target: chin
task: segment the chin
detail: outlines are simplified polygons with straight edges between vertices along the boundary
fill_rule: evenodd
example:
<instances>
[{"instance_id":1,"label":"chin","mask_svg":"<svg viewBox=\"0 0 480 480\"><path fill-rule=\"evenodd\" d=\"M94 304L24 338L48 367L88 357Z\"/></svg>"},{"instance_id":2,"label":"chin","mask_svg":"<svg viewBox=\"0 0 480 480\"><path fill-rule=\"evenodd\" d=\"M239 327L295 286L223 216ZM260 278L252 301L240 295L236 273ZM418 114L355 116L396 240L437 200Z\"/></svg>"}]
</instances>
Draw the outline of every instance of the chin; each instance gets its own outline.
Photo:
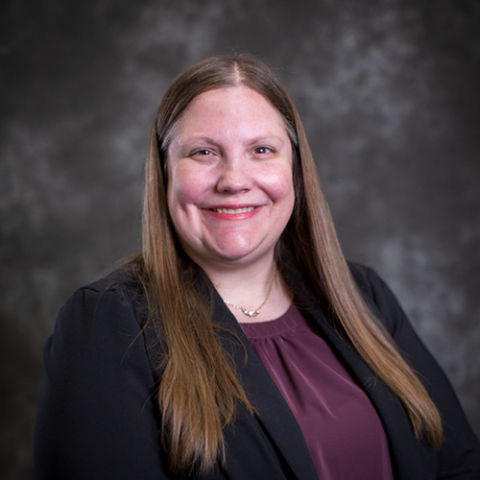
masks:
<instances>
[{"instance_id":1,"label":"chin","mask_svg":"<svg viewBox=\"0 0 480 480\"><path fill-rule=\"evenodd\" d=\"M202 242L182 242L185 251L190 258L200 265L208 268L208 265L244 265L260 261L270 253L273 255L275 243L272 239L263 237L252 238L251 232L247 238L243 235L219 235L208 238L204 238Z\"/></svg>"},{"instance_id":2,"label":"chin","mask_svg":"<svg viewBox=\"0 0 480 480\"><path fill-rule=\"evenodd\" d=\"M235 248L221 249L216 251L215 255L217 263L234 264L242 265L243 264L253 263L260 260L265 257L265 256L270 249L260 248L258 246L255 248L240 248L242 247ZM273 246L271 249L273 253Z\"/></svg>"}]
</instances>

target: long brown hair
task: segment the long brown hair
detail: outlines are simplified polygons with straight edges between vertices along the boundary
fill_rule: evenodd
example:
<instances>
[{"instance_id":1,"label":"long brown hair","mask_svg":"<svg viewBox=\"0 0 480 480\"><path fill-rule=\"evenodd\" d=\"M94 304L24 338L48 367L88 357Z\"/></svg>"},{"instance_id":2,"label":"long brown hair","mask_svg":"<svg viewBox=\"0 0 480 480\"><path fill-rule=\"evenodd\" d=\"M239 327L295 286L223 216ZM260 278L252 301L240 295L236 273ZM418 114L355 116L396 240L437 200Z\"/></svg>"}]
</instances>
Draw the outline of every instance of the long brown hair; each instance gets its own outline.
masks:
<instances>
[{"instance_id":1,"label":"long brown hair","mask_svg":"<svg viewBox=\"0 0 480 480\"><path fill-rule=\"evenodd\" d=\"M166 354L162 365L163 373L158 393L158 400L161 413L163 438L172 471L187 470L196 464L205 472L223 459L224 443L222 428L233 419L236 404L241 403L254 415L254 410L235 374L235 370L217 342L208 308L194 286L195 269L179 244L169 215L166 194L168 175L166 165L169 142L182 113L196 96L208 90L243 85L258 91L280 112L292 143L296 203L292 217L280 239L277 251L279 264L294 257L301 274L315 289L334 315L336 326L348 339L377 376L396 394L403 404L416 435L425 437L432 445L438 447L442 438L441 420L437 410L421 382L400 355L392 340L361 298L340 248L329 210L321 190L314 161L297 110L282 84L269 68L251 55L211 57L193 66L177 77L167 91L159 107L151 133L147 160L144 204L142 256L137 260L137 273L149 294L151 315L155 319L160 342L164 345Z\"/></svg>"}]
</instances>

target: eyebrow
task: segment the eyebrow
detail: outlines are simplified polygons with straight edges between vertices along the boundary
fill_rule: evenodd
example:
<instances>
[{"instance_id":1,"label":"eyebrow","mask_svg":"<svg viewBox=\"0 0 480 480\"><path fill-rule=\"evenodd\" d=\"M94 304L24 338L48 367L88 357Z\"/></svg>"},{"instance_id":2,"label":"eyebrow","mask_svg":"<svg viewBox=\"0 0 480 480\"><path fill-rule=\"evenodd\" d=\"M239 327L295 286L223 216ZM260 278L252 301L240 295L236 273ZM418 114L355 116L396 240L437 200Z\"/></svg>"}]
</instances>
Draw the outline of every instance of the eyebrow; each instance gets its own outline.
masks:
<instances>
[{"instance_id":1,"label":"eyebrow","mask_svg":"<svg viewBox=\"0 0 480 480\"><path fill-rule=\"evenodd\" d=\"M251 145L266 143L273 140L285 144L284 139L274 134L270 134L272 135L267 134L267 135L258 136L248 140L246 144L250 146ZM192 142L204 142L208 144L216 146L220 146L219 142L208 136L200 136L196 137L191 137L183 141L181 139L180 144L184 146ZM291 142L287 132L287 138L289 142Z\"/></svg>"},{"instance_id":2,"label":"eyebrow","mask_svg":"<svg viewBox=\"0 0 480 480\"><path fill-rule=\"evenodd\" d=\"M281 137L280 137L276 135L268 135L267 133L267 135L256 137L252 139L249 143L250 145L260 143L267 142L270 140L276 140L282 143L283 145L284 141ZM287 139L289 140L288 133L287 135Z\"/></svg>"}]
</instances>

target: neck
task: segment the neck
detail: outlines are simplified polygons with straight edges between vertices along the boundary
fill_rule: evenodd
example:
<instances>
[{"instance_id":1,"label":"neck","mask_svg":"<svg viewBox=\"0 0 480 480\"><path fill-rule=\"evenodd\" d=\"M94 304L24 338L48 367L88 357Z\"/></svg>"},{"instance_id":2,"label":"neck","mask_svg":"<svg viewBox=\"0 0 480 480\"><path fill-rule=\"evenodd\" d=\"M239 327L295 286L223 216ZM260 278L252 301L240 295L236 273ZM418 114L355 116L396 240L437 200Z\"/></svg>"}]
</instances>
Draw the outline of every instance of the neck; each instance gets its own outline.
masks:
<instances>
[{"instance_id":1,"label":"neck","mask_svg":"<svg viewBox=\"0 0 480 480\"><path fill-rule=\"evenodd\" d=\"M261 296L266 293L271 279L274 268L274 260L272 255L271 258L263 259L252 264L242 265L201 265L215 286L221 294L237 296L242 290L247 295L254 292Z\"/></svg>"},{"instance_id":2,"label":"neck","mask_svg":"<svg viewBox=\"0 0 480 480\"><path fill-rule=\"evenodd\" d=\"M227 305L230 310L239 322L260 322L274 319L279 317L287 310L291 303L291 296L278 272L274 275L276 268L272 254L271 257L250 265L224 265L220 266L200 265L204 270ZM252 316L247 315L239 307L254 312L258 309L259 313Z\"/></svg>"}]
</instances>

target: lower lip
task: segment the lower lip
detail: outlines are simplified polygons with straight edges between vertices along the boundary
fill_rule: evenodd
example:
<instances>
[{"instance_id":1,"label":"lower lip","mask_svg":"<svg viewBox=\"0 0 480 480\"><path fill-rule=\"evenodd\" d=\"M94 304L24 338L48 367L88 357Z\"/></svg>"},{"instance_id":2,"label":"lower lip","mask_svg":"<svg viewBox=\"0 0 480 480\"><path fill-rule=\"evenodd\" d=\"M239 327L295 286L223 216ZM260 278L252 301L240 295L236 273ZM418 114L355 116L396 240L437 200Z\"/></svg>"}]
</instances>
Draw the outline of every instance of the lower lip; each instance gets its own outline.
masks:
<instances>
[{"instance_id":1,"label":"lower lip","mask_svg":"<svg viewBox=\"0 0 480 480\"><path fill-rule=\"evenodd\" d=\"M243 220L250 218L255 215L259 210L258 206L252 210L248 212L244 212L236 214L231 214L218 212L210 210L205 210L208 214L218 219L234 221Z\"/></svg>"}]
</instances>

